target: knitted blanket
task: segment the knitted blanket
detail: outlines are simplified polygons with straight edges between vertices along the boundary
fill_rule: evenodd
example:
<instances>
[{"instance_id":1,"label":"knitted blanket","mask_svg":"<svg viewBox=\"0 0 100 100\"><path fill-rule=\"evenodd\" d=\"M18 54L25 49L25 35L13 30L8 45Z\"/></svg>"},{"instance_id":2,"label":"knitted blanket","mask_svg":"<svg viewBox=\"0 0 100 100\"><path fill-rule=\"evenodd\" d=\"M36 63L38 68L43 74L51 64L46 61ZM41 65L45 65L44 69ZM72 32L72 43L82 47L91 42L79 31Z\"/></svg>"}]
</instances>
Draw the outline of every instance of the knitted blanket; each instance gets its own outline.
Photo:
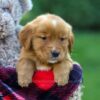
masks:
<instances>
[{"instance_id":1,"label":"knitted blanket","mask_svg":"<svg viewBox=\"0 0 100 100\"><path fill-rule=\"evenodd\" d=\"M34 82L29 85L30 86L26 88L22 88L18 85L17 80L17 76L15 68L11 68L11 67L8 68L0 67L0 100L69 100L69 98L78 87L81 84L82 80L82 70L80 66L81 65L75 64L73 64L73 68L71 72L70 71L69 83L64 86L57 86L56 82L49 90L44 90L38 87Z\"/></svg>"}]
</instances>

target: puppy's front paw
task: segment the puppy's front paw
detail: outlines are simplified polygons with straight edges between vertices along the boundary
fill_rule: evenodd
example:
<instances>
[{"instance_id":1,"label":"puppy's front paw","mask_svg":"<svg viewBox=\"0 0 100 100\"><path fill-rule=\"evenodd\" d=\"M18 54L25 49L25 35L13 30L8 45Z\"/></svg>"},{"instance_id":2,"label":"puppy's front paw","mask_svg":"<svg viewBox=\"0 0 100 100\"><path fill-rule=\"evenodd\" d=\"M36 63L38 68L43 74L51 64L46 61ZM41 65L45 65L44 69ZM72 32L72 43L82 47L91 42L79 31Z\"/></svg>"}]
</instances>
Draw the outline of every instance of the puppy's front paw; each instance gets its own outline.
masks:
<instances>
[{"instance_id":1,"label":"puppy's front paw","mask_svg":"<svg viewBox=\"0 0 100 100\"><path fill-rule=\"evenodd\" d=\"M32 84L32 78L27 78L24 76L19 78L18 79L18 84L22 87L28 87L31 82Z\"/></svg>"},{"instance_id":2,"label":"puppy's front paw","mask_svg":"<svg viewBox=\"0 0 100 100\"><path fill-rule=\"evenodd\" d=\"M55 80L58 85L59 86L63 86L67 84L69 79L69 78L68 74L67 77L64 73L63 75L57 75L55 78Z\"/></svg>"}]
</instances>

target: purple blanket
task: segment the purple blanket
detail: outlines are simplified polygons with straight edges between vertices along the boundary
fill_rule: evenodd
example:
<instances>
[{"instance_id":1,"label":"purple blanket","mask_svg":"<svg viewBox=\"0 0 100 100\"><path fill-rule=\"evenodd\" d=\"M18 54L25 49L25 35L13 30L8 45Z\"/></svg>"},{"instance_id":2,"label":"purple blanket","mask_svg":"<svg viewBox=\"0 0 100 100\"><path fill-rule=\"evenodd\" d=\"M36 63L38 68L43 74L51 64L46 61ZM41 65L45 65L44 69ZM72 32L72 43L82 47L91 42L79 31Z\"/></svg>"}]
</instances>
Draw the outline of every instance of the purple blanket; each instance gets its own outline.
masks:
<instances>
[{"instance_id":1,"label":"purple blanket","mask_svg":"<svg viewBox=\"0 0 100 100\"><path fill-rule=\"evenodd\" d=\"M30 84L30 86L26 88L22 88L18 85L17 80L17 76L15 68L10 68L10 67L8 68L0 67L0 100L68 100L68 98L72 95L74 91L78 88L79 84L81 84L82 80L82 71L81 67L77 64L75 64L73 65L73 69L70 73L69 83L64 86L57 86L56 82L53 87L47 91L42 90L35 85L34 83Z\"/></svg>"}]
</instances>

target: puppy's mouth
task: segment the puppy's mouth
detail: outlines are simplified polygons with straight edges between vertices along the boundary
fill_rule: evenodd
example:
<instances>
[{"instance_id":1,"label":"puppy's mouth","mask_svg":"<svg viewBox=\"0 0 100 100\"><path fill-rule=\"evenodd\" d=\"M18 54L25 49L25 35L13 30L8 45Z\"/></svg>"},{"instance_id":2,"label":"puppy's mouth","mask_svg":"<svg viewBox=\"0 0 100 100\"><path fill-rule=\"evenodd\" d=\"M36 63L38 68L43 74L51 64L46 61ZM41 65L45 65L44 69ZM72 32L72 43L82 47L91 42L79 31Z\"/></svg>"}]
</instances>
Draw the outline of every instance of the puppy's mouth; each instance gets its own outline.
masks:
<instances>
[{"instance_id":1,"label":"puppy's mouth","mask_svg":"<svg viewBox=\"0 0 100 100\"><path fill-rule=\"evenodd\" d=\"M49 60L48 63L50 64L54 64L58 62L57 60Z\"/></svg>"},{"instance_id":2,"label":"puppy's mouth","mask_svg":"<svg viewBox=\"0 0 100 100\"><path fill-rule=\"evenodd\" d=\"M48 60L49 65L50 64L54 64L59 62L59 59L57 58L52 58Z\"/></svg>"},{"instance_id":3,"label":"puppy's mouth","mask_svg":"<svg viewBox=\"0 0 100 100\"><path fill-rule=\"evenodd\" d=\"M48 61L49 64L54 64L58 62L60 54L61 53L56 50L53 50L50 54L50 59Z\"/></svg>"}]
</instances>

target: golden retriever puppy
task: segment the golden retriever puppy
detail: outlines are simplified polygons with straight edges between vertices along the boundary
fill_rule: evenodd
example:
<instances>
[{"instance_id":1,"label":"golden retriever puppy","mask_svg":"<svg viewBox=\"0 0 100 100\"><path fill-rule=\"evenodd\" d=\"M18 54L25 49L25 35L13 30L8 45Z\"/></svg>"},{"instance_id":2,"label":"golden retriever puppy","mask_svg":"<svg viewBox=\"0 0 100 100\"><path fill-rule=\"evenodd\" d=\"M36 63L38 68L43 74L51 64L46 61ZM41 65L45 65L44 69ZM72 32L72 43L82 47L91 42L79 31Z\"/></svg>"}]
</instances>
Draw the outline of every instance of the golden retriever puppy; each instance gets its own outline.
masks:
<instances>
[{"instance_id":1,"label":"golden retriever puppy","mask_svg":"<svg viewBox=\"0 0 100 100\"><path fill-rule=\"evenodd\" d=\"M73 62L70 56L71 49L73 44L73 38L72 27L61 18L59 16L51 14L45 14L38 17L26 25L19 34L19 39L21 43L22 47L20 57L18 62L17 65L18 82L21 87L25 87L29 85L32 81L32 77L34 73L35 70L53 70L54 74L54 77L55 81L58 85L62 85L62 86L68 83L69 75L70 72L72 68Z\"/></svg>"}]
</instances>

